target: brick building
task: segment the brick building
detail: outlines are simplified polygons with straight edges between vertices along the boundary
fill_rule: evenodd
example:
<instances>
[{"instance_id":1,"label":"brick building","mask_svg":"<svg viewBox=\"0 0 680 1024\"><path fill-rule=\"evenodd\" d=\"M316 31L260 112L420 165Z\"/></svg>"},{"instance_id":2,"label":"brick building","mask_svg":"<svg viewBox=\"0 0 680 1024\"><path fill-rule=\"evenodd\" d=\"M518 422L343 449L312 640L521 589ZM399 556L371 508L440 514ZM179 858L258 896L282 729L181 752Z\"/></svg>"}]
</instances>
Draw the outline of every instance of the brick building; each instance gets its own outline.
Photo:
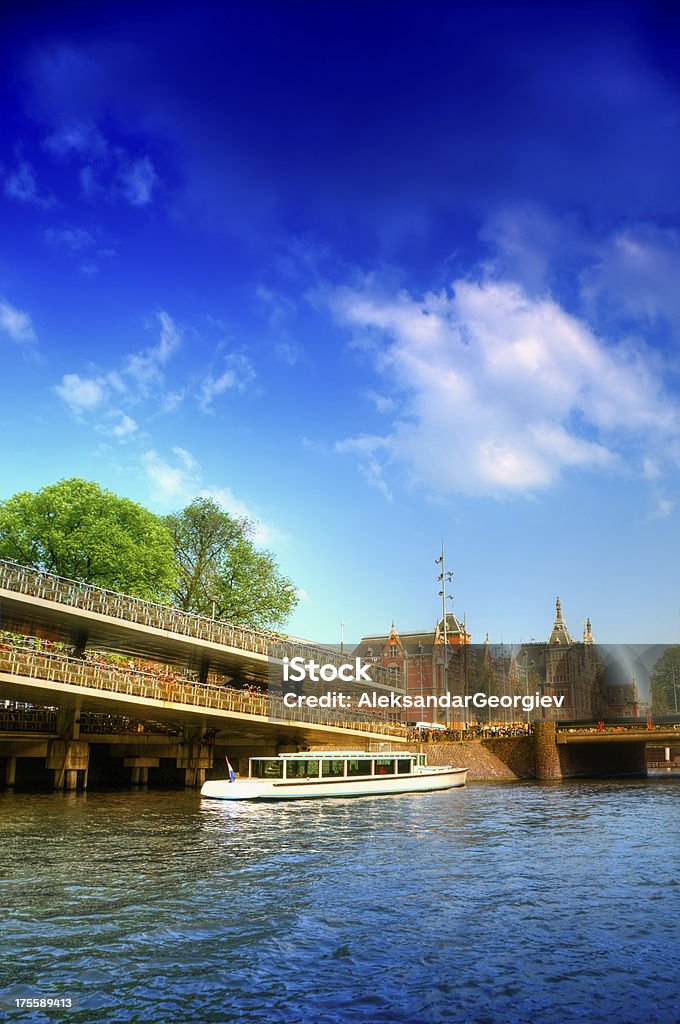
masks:
<instances>
[{"instance_id":1,"label":"brick building","mask_svg":"<svg viewBox=\"0 0 680 1024\"><path fill-rule=\"evenodd\" d=\"M389 634L364 636L352 653L353 657L361 657L363 661L381 665L392 674L396 685L403 687L408 695L441 696L448 690L452 693L463 693L464 665L464 654L470 643L470 634L453 613L448 613L446 617L446 641L448 652L446 660L446 681L444 670L444 622L443 617L430 631L399 632L393 622ZM411 712L404 716L408 720L445 723L446 713L441 709L426 708Z\"/></svg>"}]
</instances>

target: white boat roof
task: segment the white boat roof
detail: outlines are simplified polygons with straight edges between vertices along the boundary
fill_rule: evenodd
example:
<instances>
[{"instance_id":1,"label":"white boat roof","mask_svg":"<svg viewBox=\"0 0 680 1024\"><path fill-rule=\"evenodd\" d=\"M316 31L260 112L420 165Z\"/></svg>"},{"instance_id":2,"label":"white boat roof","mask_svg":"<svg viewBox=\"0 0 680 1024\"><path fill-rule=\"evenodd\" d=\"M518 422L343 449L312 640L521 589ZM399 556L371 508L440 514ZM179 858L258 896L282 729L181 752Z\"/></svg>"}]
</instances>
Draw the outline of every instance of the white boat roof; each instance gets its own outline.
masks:
<instances>
[{"instance_id":1,"label":"white boat roof","mask_svg":"<svg viewBox=\"0 0 680 1024\"><path fill-rule=\"evenodd\" d=\"M418 752L408 751L369 751L349 750L347 751L308 751L296 753L281 753L277 755L261 756L250 758L250 760L303 759L310 759L317 760L321 758L336 759L360 759L405 758L416 757Z\"/></svg>"}]
</instances>

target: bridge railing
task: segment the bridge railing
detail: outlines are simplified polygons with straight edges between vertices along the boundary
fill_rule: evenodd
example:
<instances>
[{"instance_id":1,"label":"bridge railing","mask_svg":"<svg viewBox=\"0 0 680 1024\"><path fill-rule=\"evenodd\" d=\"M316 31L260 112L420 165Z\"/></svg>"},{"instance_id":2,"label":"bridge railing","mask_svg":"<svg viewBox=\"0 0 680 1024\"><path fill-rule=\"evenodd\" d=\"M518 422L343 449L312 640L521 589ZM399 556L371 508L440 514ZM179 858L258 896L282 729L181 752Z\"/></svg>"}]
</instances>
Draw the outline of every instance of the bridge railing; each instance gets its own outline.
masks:
<instances>
[{"instance_id":1,"label":"bridge railing","mask_svg":"<svg viewBox=\"0 0 680 1024\"><path fill-rule=\"evenodd\" d=\"M154 675L133 669L93 664L83 660L51 652L37 651L31 647L11 646L0 646L0 671L11 675L137 697L154 699L169 705L209 709L246 714L259 718L284 722L295 721L404 736L403 727L359 711L352 712L351 718L342 719L335 713L322 709L288 708L276 697L206 684L177 676L164 679Z\"/></svg>"},{"instance_id":2,"label":"bridge railing","mask_svg":"<svg viewBox=\"0 0 680 1024\"><path fill-rule=\"evenodd\" d=\"M301 657L339 666L345 659L332 649L288 639L272 631L257 630L185 611L173 607L136 598L85 583L20 565L14 562L0 559L0 589L10 591L161 630L272 658ZM394 680L386 667L371 665L372 682L394 687Z\"/></svg>"}]
</instances>

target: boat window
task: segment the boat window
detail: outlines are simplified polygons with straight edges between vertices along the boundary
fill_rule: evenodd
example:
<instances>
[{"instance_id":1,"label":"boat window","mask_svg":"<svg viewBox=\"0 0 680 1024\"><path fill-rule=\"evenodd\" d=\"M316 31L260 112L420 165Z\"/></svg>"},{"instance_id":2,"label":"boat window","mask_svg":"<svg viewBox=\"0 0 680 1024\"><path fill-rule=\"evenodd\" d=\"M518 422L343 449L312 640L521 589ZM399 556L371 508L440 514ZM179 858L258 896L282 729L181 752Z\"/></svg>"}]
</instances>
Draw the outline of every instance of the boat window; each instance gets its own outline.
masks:
<instances>
[{"instance_id":1,"label":"boat window","mask_svg":"<svg viewBox=\"0 0 680 1024\"><path fill-rule=\"evenodd\" d=\"M287 760L286 765L286 774L288 779L318 777L319 773L319 764L318 760L302 759L300 760Z\"/></svg>"},{"instance_id":2,"label":"boat window","mask_svg":"<svg viewBox=\"0 0 680 1024\"><path fill-rule=\"evenodd\" d=\"M412 767L412 763L411 759L399 759L397 763L397 769L399 774L407 774L411 773Z\"/></svg>"},{"instance_id":3,"label":"boat window","mask_svg":"<svg viewBox=\"0 0 680 1024\"><path fill-rule=\"evenodd\" d=\"M426 755L424 754L418 754L418 765L422 767L426 767Z\"/></svg>"},{"instance_id":4,"label":"boat window","mask_svg":"<svg viewBox=\"0 0 680 1024\"><path fill-rule=\"evenodd\" d=\"M375 774L377 775L394 774L394 759L380 758L382 759L376 759L375 764Z\"/></svg>"},{"instance_id":5,"label":"boat window","mask_svg":"<svg viewBox=\"0 0 680 1024\"><path fill-rule=\"evenodd\" d=\"M344 774L344 760L324 760L322 762L322 775L325 777L342 777Z\"/></svg>"},{"instance_id":6,"label":"boat window","mask_svg":"<svg viewBox=\"0 0 680 1024\"><path fill-rule=\"evenodd\" d=\"M347 761L347 776L371 776L371 760L361 760L353 759Z\"/></svg>"},{"instance_id":7,"label":"boat window","mask_svg":"<svg viewBox=\"0 0 680 1024\"><path fill-rule=\"evenodd\" d=\"M265 760L255 759L251 761L251 778L282 778L283 762L277 759Z\"/></svg>"}]
</instances>

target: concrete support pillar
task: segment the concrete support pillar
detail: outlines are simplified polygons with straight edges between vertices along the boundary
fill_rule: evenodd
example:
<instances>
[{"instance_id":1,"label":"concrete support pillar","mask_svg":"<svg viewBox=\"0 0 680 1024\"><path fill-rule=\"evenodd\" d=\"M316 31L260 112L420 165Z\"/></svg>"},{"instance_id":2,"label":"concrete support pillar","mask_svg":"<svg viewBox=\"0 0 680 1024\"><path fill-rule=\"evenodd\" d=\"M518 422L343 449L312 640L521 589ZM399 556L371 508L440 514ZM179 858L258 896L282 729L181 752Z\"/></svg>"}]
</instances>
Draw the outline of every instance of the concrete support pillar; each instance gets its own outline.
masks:
<instances>
[{"instance_id":1,"label":"concrete support pillar","mask_svg":"<svg viewBox=\"0 0 680 1024\"><path fill-rule=\"evenodd\" d=\"M135 787L148 785L148 777L149 767L159 768L160 761L159 758L144 756L131 756L124 758L123 765L131 769L131 785Z\"/></svg>"},{"instance_id":2,"label":"concrete support pillar","mask_svg":"<svg viewBox=\"0 0 680 1024\"><path fill-rule=\"evenodd\" d=\"M87 784L87 775L89 759L89 745L86 741L61 739L49 741L46 762L46 767L54 772L54 790L77 788L79 773L85 788Z\"/></svg>"},{"instance_id":3,"label":"concrete support pillar","mask_svg":"<svg viewBox=\"0 0 680 1024\"><path fill-rule=\"evenodd\" d=\"M536 770L536 777L540 780L559 779L563 778L557 742L557 730L555 722L545 721L536 721L534 725L534 747Z\"/></svg>"},{"instance_id":4,"label":"concrete support pillar","mask_svg":"<svg viewBox=\"0 0 680 1024\"><path fill-rule=\"evenodd\" d=\"M186 729L184 738L180 745L176 763L178 768L185 770L185 787L195 787L200 788L205 780L206 769L212 767L213 757L213 750L212 733L208 734L210 738L206 740L206 732L204 728Z\"/></svg>"},{"instance_id":5,"label":"concrete support pillar","mask_svg":"<svg viewBox=\"0 0 680 1024\"><path fill-rule=\"evenodd\" d=\"M12 756L7 758L5 774L5 783L7 787L12 787L15 785L16 771L16 766L17 758Z\"/></svg>"}]
</instances>

